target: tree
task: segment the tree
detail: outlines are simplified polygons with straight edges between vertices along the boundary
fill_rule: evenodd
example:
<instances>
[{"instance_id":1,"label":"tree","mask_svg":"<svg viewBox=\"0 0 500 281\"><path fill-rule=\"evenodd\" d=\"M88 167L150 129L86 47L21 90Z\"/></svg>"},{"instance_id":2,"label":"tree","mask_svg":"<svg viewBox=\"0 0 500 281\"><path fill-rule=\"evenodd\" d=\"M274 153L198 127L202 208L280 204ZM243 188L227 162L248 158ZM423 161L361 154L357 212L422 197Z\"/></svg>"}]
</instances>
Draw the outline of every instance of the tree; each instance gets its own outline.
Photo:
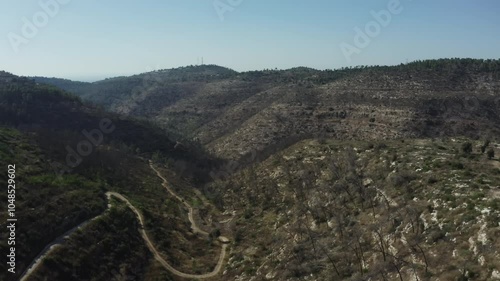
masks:
<instances>
[{"instance_id":1,"label":"tree","mask_svg":"<svg viewBox=\"0 0 500 281\"><path fill-rule=\"evenodd\" d=\"M490 148L487 153L487 156L489 160L491 160L495 157L495 153L493 149L491 148Z\"/></svg>"},{"instance_id":2,"label":"tree","mask_svg":"<svg viewBox=\"0 0 500 281\"><path fill-rule=\"evenodd\" d=\"M468 142L467 142L462 145L462 151L466 154L471 154L472 152L472 143Z\"/></svg>"},{"instance_id":3,"label":"tree","mask_svg":"<svg viewBox=\"0 0 500 281\"><path fill-rule=\"evenodd\" d=\"M481 145L481 153L484 154L486 150L487 147L483 145L482 147Z\"/></svg>"},{"instance_id":4,"label":"tree","mask_svg":"<svg viewBox=\"0 0 500 281\"><path fill-rule=\"evenodd\" d=\"M488 141L487 139L481 147L481 153L482 153L484 154L486 150L487 146L488 147L490 143L489 139Z\"/></svg>"}]
</instances>

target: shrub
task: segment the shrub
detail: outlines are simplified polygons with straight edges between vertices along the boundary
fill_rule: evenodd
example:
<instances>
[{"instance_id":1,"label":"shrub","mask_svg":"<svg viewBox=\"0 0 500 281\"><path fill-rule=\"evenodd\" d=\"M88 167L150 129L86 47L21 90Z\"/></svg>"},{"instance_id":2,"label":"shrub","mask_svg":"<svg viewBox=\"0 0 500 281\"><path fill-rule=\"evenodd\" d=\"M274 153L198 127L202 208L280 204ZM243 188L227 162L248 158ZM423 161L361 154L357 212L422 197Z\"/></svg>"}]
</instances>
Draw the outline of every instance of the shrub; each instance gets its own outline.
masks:
<instances>
[{"instance_id":1,"label":"shrub","mask_svg":"<svg viewBox=\"0 0 500 281\"><path fill-rule=\"evenodd\" d=\"M488 147L490 143L489 139L488 141L487 139L481 147L481 153L484 154L486 150L487 146Z\"/></svg>"},{"instance_id":2,"label":"shrub","mask_svg":"<svg viewBox=\"0 0 500 281\"><path fill-rule=\"evenodd\" d=\"M378 150L385 149L387 148L387 144L381 142L377 144L376 149Z\"/></svg>"},{"instance_id":3,"label":"shrub","mask_svg":"<svg viewBox=\"0 0 500 281\"><path fill-rule=\"evenodd\" d=\"M481 154L484 154L486 150L487 147L483 145L482 147L481 145L480 151L481 149Z\"/></svg>"},{"instance_id":4,"label":"shrub","mask_svg":"<svg viewBox=\"0 0 500 281\"><path fill-rule=\"evenodd\" d=\"M460 170L464 169L464 167L463 163L462 163L458 161L455 161L448 164L450 165L452 169L456 170Z\"/></svg>"},{"instance_id":5,"label":"shrub","mask_svg":"<svg viewBox=\"0 0 500 281\"><path fill-rule=\"evenodd\" d=\"M495 153L493 149L491 148L490 148L487 153L487 156L489 160L493 159L495 157Z\"/></svg>"},{"instance_id":6,"label":"shrub","mask_svg":"<svg viewBox=\"0 0 500 281\"><path fill-rule=\"evenodd\" d=\"M392 181L394 186L396 187L400 187L409 183L417 178L413 173L407 171L403 171L393 176Z\"/></svg>"},{"instance_id":7,"label":"shrub","mask_svg":"<svg viewBox=\"0 0 500 281\"><path fill-rule=\"evenodd\" d=\"M439 240L443 240L446 238L446 234L445 231L437 229L435 229L429 233L429 241L432 241L430 242L435 243L439 241Z\"/></svg>"},{"instance_id":8,"label":"shrub","mask_svg":"<svg viewBox=\"0 0 500 281\"><path fill-rule=\"evenodd\" d=\"M438 178L437 180L434 176L432 176L428 178L428 182L429 184L433 184L438 182Z\"/></svg>"},{"instance_id":9,"label":"shrub","mask_svg":"<svg viewBox=\"0 0 500 281\"><path fill-rule=\"evenodd\" d=\"M462 149L463 153L467 154L471 154L472 152L473 146L472 148L472 144L471 142L467 142L462 145Z\"/></svg>"}]
</instances>

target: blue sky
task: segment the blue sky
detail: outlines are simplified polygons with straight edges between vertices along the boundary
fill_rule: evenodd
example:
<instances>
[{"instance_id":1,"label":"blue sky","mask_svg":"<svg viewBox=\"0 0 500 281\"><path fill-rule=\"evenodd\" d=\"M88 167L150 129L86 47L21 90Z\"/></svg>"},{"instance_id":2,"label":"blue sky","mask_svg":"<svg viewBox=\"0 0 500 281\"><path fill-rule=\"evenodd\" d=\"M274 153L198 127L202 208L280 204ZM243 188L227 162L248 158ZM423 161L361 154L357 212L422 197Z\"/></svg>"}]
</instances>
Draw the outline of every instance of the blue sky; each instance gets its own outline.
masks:
<instances>
[{"instance_id":1,"label":"blue sky","mask_svg":"<svg viewBox=\"0 0 500 281\"><path fill-rule=\"evenodd\" d=\"M89 81L113 76L134 74L152 70L196 64L197 58L203 56L205 63L223 65L239 71L272 68L283 69L298 66L305 66L322 69L356 65L390 65L418 59L454 57L500 58L500 0L400 0L402 11L398 14L392 14L388 26L382 26L370 42L347 59L341 48L342 43L355 47L355 26L362 30L374 19L370 11L388 10L388 3L395 0L161 0L110 0L106 1L88 0L0 0L0 68L18 75L42 75ZM37 30L30 39L23 35L24 18L34 25L34 15L39 15ZM50 16L39 4L53 1L69 2L64 4L58 2L59 10ZM213 4L218 3L218 7L230 7L221 18ZM44 23L41 13L45 13L48 20Z\"/></svg>"}]
</instances>

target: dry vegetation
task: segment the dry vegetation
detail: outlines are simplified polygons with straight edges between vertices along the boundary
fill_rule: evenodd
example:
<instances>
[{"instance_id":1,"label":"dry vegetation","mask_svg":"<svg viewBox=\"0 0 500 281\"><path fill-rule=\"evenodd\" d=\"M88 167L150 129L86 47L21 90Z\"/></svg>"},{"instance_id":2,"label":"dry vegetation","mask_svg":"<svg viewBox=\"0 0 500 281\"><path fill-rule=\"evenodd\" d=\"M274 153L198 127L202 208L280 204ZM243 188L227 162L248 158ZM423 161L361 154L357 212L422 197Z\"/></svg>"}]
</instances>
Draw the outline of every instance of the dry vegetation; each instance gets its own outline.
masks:
<instances>
[{"instance_id":1,"label":"dry vegetation","mask_svg":"<svg viewBox=\"0 0 500 281\"><path fill-rule=\"evenodd\" d=\"M214 183L223 194L226 209L239 211L234 223L235 249L228 265L228 277L223 280L252 280L251 276L272 280L492 280L499 277L500 215L500 172L498 159L489 160L480 150L481 142L473 142L472 154L463 154L462 145L467 139L447 139L443 140L414 140L378 142L356 142L307 140L299 143L257 165L240 172L227 180ZM498 151L498 144L491 142L491 147Z\"/></svg>"}]
</instances>

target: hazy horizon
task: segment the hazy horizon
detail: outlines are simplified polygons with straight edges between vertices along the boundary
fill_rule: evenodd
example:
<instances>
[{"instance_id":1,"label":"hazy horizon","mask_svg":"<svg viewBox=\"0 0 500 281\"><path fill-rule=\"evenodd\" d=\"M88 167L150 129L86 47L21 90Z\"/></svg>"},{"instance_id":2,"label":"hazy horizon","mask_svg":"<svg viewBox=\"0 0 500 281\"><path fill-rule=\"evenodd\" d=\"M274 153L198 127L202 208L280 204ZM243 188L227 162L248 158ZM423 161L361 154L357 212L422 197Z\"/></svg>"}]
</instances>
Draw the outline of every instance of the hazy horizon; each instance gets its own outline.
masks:
<instances>
[{"instance_id":1,"label":"hazy horizon","mask_svg":"<svg viewBox=\"0 0 500 281\"><path fill-rule=\"evenodd\" d=\"M277 2L234 0L191 0L158 2L116 1L102 3L97 1L50 0L14 2L0 0L0 7L10 11L0 21L3 38L0 42L0 68L18 75L54 77L83 81L95 81L110 77L125 76L161 69L200 64L202 56L205 64L216 64L240 71L271 69L285 69L302 66L318 69L336 69L347 66L366 65L394 65L416 60L459 57L493 59L500 58L500 38L494 35L500 26L500 21L496 13L500 7L500 2L489 0L479 2L465 1L396 0L356 1L332 1L320 0L311 2L297 1Z\"/></svg>"},{"instance_id":2,"label":"hazy horizon","mask_svg":"<svg viewBox=\"0 0 500 281\"><path fill-rule=\"evenodd\" d=\"M119 75L103 76L99 75L91 76L78 76L74 77L54 76L48 76L43 74L35 75L27 75L20 73L13 73L6 69L0 69L1 70L6 71L13 74L17 76L34 77L40 77L53 78L66 79L78 82L90 82L90 83L112 78L132 76L151 71L155 70L166 69L173 69L190 66L201 66L199 65L182 65L169 68L164 68L152 69L148 71L141 71L130 73L123 74ZM290 68L282 69L278 68L278 70L285 70L297 67L305 67L314 69L319 70L337 70L343 67L335 68L325 68L321 69L303 65L299 65ZM262 71L268 69L275 69L273 68L252 69L246 70L238 70L231 68L229 68L238 72L257 71ZM412 61L402 62L394 64L380 65L381 66L396 66L402 64L414 62L413 59ZM492 59L500 59L500 58L496 58L464 57L462 59L485 59L483 60ZM215 65L228 68L228 67L214 63L209 65ZM432 58L435 59L455 59L453 58L446 58ZM363 65L356 65L354 66L349 66L347 67L365 66ZM421 60L427 60L426 58ZM370 66L375 66L373 65L367 65Z\"/></svg>"}]
</instances>

